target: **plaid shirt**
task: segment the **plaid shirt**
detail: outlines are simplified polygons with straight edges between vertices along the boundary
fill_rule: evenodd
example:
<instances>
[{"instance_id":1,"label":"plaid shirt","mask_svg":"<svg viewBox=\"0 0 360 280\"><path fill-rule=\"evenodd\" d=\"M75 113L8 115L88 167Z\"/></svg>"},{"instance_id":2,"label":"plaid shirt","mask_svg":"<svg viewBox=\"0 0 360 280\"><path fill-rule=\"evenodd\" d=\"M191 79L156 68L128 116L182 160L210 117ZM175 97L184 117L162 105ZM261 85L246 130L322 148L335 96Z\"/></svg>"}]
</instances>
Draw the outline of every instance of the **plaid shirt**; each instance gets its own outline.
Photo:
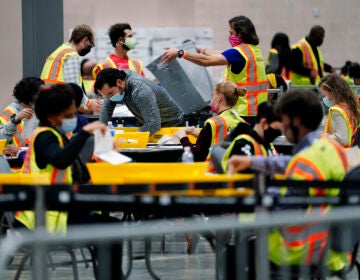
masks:
<instances>
[{"instance_id":1,"label":"plaid shirt","mask_svg":"<svg viewBox=\"0 0 360 280\"><path fill-rule=\"evenodd\" d=\"M78 84L81 88L80 79L80 56L76 55L75 55L71 57L64 63L64 82L67 83L73 83ZM80 104L84 106L88 103L88 99L85 94L84 94L83 98ZM76 50L70 43L67 43L75 52Z\"/></svg>"}]
</instances>

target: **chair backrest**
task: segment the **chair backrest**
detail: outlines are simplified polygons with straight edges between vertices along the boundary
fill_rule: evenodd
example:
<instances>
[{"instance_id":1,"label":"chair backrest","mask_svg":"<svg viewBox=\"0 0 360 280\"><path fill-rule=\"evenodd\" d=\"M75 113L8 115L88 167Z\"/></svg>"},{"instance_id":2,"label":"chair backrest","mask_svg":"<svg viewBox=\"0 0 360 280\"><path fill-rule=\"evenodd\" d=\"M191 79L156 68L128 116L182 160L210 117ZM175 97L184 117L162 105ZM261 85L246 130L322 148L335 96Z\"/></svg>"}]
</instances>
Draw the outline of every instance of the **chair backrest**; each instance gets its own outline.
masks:
<instances>
[{"instance_id":1,"label":"chair backrest","mask_svg":"<svg viewBox=\"0 0 360 280\"><path fill-rule=\"evenodd\" d=\"M225 153L226 149L222 146L219 144L212 146L210 153L211 157L211 161L213 165L215 168L215 172L219 174L225 173L224 172L224 171L221 164L223 156Z\"/></svg>"}]
</instances>

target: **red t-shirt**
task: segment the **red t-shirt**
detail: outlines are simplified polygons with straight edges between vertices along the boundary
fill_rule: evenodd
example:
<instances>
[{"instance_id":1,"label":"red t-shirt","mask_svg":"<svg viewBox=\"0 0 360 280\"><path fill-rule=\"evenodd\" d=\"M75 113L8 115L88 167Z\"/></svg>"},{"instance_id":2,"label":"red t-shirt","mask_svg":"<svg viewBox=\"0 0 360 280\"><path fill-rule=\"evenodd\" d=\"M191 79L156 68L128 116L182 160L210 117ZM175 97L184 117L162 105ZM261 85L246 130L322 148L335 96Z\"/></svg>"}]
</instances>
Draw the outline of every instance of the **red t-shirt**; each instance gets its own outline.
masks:
<instances>
[{"instance_id":1,"label":"red t-shirt","mask_svg":"<svg viewBox=\"0 0 360 280\"><path fill-rule=\"evenodd\" d=\"M114 54L109 54L110 57L113 61L118 69L129 69L129 67L128 58L120 57ZM144 72L142 70L141 75L144 76Z\"/></svg>"}]
</instances>

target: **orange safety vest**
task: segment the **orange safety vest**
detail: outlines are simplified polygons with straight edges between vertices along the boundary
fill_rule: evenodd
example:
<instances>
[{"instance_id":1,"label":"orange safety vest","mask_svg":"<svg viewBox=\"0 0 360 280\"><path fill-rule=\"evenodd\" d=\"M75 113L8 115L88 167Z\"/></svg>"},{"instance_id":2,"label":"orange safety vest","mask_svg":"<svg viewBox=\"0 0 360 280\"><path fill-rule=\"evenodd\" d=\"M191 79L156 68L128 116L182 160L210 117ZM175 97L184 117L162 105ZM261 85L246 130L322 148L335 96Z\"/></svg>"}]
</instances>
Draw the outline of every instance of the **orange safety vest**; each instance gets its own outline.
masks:
<instances>
[{"instance_id":1,"label":"orange safety vest","mask_svg":"<svg viewBox=\"0 0 360 280\"><path fill-rule=\"evenodd\" d=\"M98 63L93 69L92 73L94 77L96 77L98 73L102 70L106 68L117 68L115 62L112 60L110 56L107 56L104 62ZM134 71L141 75L142 75L143 69L141 61L136 59L132 59L128 58L128 65L129 69Z\"/></svg>"},{"instance_id":2,"label":"orange safety vest","mask_svg":"<svg viewBox=\"0 0 360 280\"><path fill-rule=\"evenodd\" d=\"M239 98L237 104L233 107L236 109L240 116L257 116L257 108L259 104L267 101L267 90L268 86L266 78L265 68L263 58L259 46L247 44L241 44L235 47L235 48L245 60L245 68L238 74L236 74L231 71L231 65L227 65L224 79L235 83L239 86L243 86L247 89L246 96Z\"/></svg>"},{"instance_id":3,"label":"orange safety vest","mask_svg":"<svg viewBox=\"0 0 360 280\"><path fill-rule=\"evenodd\" d=\"M74 56L79 56L77 52L67 43L63 43L62 45L58 47L55 51L48 56L46 60L41 74L41 78L47 86L54 84L59 84L64 83L64 63L70 58ZM79 85L81 85L82 81L80 73L80 63L79 65Z\"/></svg>"},{"instance_id":4,"label":"orange safety vest","mask_svg":"<svg viewBox=\"0 0 360 280\"><path fill-rule=\"evenodd\" d=\"M24 138L22 134L23 130L23 122L21 122L21 123L17 125L17 129L14 135L13 136L13 140L14 144L18 147L25 147L26 145L25 139ZM4 125L9 122L11 121L10 118L12 115L18 113L12 107L8 106L4 109L4 110L0 116L0 122L4 124Z\"/></svg>"},{"instance_id":5,"label":"orange safety vest","mask_svg":"<svg viewBox=\"0 0 360 280\"><path fill-rule=\"evenodd\" d=\"M310 223L302 225L287 226L272 230L269 235L269 254L271 261L278 265L297 265L319 263L323 256L330 226L319 223ZM287 178L295 180L305 180L309 181L314 180L342 180L349 167L345 149L338 143L324 136L319 139L315 140L312 145L294 156L287 166L285 174ZM337 252L330 250L326 261L327 265L330 270L339 270L349 263L348 254ZM330 188L322 190L315 188L309 190L309 196L319 196L326 195L335 196L339 194L339 189L334 188ZM317 209L323 216L329 211L330 207L323 206L318 209L309 207L308 214L310 214ZM336 258L336 262L331 260Z\"/></svg>"},{"instance_id":6,"label":"orange safety vest","mask_svg":"<svg viewBox=\"0 0 360 280\"><path fill-rule=\"evenodd\" d=\"M317 72L316 81L316 85L320 78L319 73L319 69L321 68L322 69L322 73L324 73L324 64L322 54L320 48L318 47L318 51L320 63L320 65L319 66L317 62L314 54L312 50L311 45L307 42L305 38L302 38L298 43L291 47L294 49L299 48L303 54L303 58L302 62L304 67L309 69L312 71ZM292 84L299 85L310 85L310 82L309 77L303 76L293 71L290 71L290 77Z\"/></svg>"},{"instance_id":7,"label":"orange safety vest","mask_svg":"<svg viewBox=\"0 0 360 280\"><path fill-rule=\"evenodd\" d=\"M223 111L220 115L218 115L210 118L205 121L204 126L210 124L212 131L211 147L216 144L224 140L230 131L236 127L239 122L246 122L232 109ZM209 152L205 161L210 163L209 171L214 171L214 167L211 163L211 156Z\"/></svg>"},{"instance_id":8,"label":"orange safety vest","mask_svg":"<svg viewBox=\"0 0 360 280\"><path fill-rule=\"evenodd\" d=\"M324 133L330 134L334 134L334 132L331 121L332 119L331 117L334 112L338 112L344 119L346 123L347 127L348 135L348 142L346 146L344 147L348 148L354 145L357 127L358 122L351 111L349 107L346 103L342 102L343 103L337 104L329 108L328 118L327 119L324 130Z\"/></svg>"}]
</instances>

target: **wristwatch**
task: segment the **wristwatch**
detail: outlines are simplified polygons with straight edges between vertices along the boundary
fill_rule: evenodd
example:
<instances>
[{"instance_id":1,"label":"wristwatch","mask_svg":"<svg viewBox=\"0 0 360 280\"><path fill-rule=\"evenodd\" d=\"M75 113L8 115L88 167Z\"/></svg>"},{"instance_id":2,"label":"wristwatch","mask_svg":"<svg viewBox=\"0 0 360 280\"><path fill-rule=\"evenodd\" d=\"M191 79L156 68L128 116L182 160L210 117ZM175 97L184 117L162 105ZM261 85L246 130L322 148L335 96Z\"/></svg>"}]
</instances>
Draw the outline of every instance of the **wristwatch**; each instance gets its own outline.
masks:
<instances>
[{"instance_id":1,"label":"wristwatch","mask_svg":"<svg viewBox=\"0 0 360 280\"><path fill-rule=\"evenodd\" d=\"M182 58L184 54L184 50L180 49L178 52L178 58Z\"/></svg>"},{"instance_id":2,"label":"wristwatch","mask_svg":"<svg viewBox=\"0 0 360 280\"><path fill-rule=\"evenodd\" d=\"M15 119L16 115L17 114L14 114L10 116L10 119L13 124L17 125L21 123L21 120L17 120Z\"/></svg>"}]
</instances>

